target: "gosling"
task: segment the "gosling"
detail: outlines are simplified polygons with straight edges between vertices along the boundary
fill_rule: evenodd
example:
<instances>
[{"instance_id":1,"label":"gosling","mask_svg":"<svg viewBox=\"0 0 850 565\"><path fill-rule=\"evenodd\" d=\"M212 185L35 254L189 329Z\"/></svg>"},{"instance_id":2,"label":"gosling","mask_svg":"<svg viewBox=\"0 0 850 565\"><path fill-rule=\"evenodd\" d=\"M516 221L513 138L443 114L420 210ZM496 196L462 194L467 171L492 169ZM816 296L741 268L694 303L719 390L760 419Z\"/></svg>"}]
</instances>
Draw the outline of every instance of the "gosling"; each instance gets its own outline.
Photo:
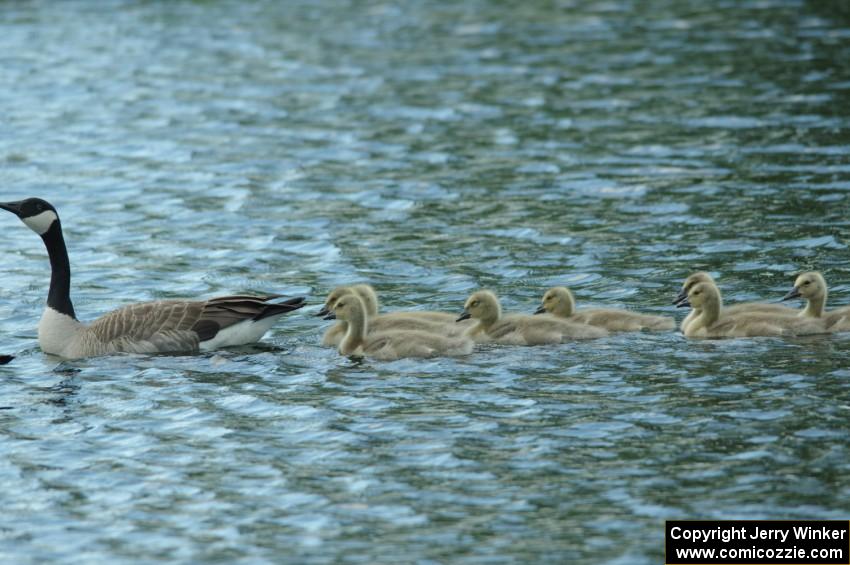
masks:
<instances>
[{"instance_id":1,"label":"gosling","mask_svg":"<svg viewBox=\"0 0 850 565\"><path fill-rule=\"evenodd\" d=\"M567 321L548 314L537 316L517 314L502 316L501 307L498 297L490 291L482 290L472 294L466 301L463 314L457 320L477 319L477 324L467 330L466 335L478 342L529 346L559 343L575 339L588 339L604 337L609 333L601 328Z\"/></svg>"},{"instance_id":2,"label":"gosling","mask_svg":"<svg viewBox=\"0 0 850 565\"><path fill-rule=\"evenodd\" d=\"M716 338L770 336L788 336L824 333L825 329L823 322L819 320L802 319L797 316L780 313L759 312L757 311L730 313L722 307L722 298L718 287L710 282L701 282L691 288L685 300L679 303L679 307L691 306L701 313L686 326L684 333L686 337Z\"/></svg>"},{"instance_id":3,"label":"gosling","mask_svg":"<svg viewBox=\"0 0 850 565\"><path fill-rule=\"evenodd\" d=\"M575 301L572 293L567 287L553 287L544 294L541 306L536 310L535 314L539 315L548 313L571 322L599 327L616 332L627 332L645 330L672 330L675 326L675 321L668 317L641 314L624 310L614 309L586 309L576 312L575 307Z\"/></svg>"},{"instance_id":4,"label":"gosling","mask_svg":"<svg viewBox=\"0 0 850 565\"><path fill-rule=\"evenodd\" d=\"M727 307L724 311L729 314L734 314L746 312L758 312L790 315L797 314L794 310L779 304L774 304L750 302L737 304ZM696 284L705 282L717 286L712 277L706 272L695 272L686 278L679 292L672 303L677 305L686 300L689 292ZM684 334L687 326L700 314L700 310L692 306L691 311L682 322L680 328Z\"/></svg>"},{"instance_id":5,"label":"gosling","mask_svg":"<svg viewBox=\"0 0 850 565\"><path fill-rule=\"evenodd\" d=\"M384 331L369 331L369 323L366 307L361 299L354 292L341 296L336 302L331 313L338 319L347 322L347 330L338 348L339 354L347 356L366 356L380 360L393 360L410 357L462 356L470 354L474 346L473 340L465 337L450 338L422 331L396 329Z\"/></svg>"},{"instance_id":6,"label":"gosling","mask_svg":"<svg viewBox=\"0 0 850 565\"><path fill-rule=\"evenodd\" d=\"M364 284L360 284L349 287L338 287L332 290L329 294L322 309L315 316L325 316L328 320L328 314L332 312L335 304L341 297L350 294L355 294L363 302L366 314L369 321L369 330L377 332L400 330L411 330L428 332L448 337L462 336L465 328L454 324L455 317L450 315L437 312L397 312L385 314L378 314L378 302L376 294L370 285ZM322 340L322 345L328 347L337 347L345 335L348 327L347 322L343 320L339 321L326 331ZM450 323L445 322L447 315Z\"/></svg>"},{"instance_id":7,"label":"gosling","mask_svg":"<svg viewBox=\"0 0 850 565\"><path fill-rule=\"evenodd\" d=\"M827 284L821 273L812 271L804 273L798 276L792 289L784 296L783 301L801 297L807 301L806 307L801 311L799 315L807 318L822 319L828 331L835 332L850 331L850 306L840 308L830 311L825 311L828 294Z\"/></svg>"},{"instance_id":8,"label":"gosling","mask_svg":"<svg viewBox=\"0 0 850 565\"><path fill-rule=\"evenodd\" d=\"M455 315L448 313L432 311L396 311L379 315L383 318L391 319L403 318L407 318L426 321L436 323L451 325L455 323L456 319ZM376 293L373 287L367 284L361 284L354 287L366 306L370 317L377 316L379 311L379 301Z\"/></svg>"}]
</instances>

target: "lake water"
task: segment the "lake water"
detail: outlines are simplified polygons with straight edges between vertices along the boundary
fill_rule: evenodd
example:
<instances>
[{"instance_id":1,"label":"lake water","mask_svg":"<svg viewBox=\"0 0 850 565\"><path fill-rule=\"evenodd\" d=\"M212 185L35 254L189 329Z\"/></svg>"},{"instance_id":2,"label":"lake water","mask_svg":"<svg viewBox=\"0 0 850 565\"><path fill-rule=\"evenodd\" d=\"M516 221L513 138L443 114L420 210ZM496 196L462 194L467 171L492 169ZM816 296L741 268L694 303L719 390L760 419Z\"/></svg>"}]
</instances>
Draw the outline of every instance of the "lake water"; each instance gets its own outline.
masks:
<instances>
[{"instance_id":1,"label":"lake water","mask_svg":"<svg viewBox=\"0 0 850 565\"><path fill-rule=\"evenodd\" d=\"M792 340L689 341L674 332L624 334L598 341L539 348L488 347L462 360L355 361L317 345L328 323L313 317L329 288L368 280L379 290L385 309L428 308L460 313L466 296L480 286L498 291L507 310L531 312L548 286L569 284L582 305L607 305L678 316L668 303L689 271L711 270L730 301L781 299L800 270L821 269L831 284L831 304L850 304L850 11L842 2L751 1L331 2L44 2L5 2L0 11L0 200L44 196L60 210L71 255L76 310L83 320L132 301L265 290L309 296L310 306L284 320L257 346L197 356L122 356L67 362L40 353L35 329L48 288L48 265L41 241L10 214L0 216L3 246L0 291L0 352L19 355L0 371L0 561L12 563L218 562L481 563L545 562L647 564L663 561L663 520L689 518L849 518L850 514L850 334Z\"/></svg>"}]
</instances>

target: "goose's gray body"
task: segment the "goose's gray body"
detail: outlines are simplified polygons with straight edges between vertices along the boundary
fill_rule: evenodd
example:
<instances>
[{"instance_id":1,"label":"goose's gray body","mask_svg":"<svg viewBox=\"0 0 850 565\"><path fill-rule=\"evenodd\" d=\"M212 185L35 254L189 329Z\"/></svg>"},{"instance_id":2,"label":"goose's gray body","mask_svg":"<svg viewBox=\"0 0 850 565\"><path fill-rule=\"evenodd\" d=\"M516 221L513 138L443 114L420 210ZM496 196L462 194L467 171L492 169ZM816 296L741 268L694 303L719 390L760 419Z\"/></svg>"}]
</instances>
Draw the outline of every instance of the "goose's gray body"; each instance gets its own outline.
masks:
<instances>
[{"instance_id":1,"label":"goose's gray body","mask_svg":"<svg viewBox=\"0 0 850 565\"><path fill-rule=\"evenodd\" d=\"M126 306L113 311L86 325L49 307L45 308L38 330L40 347L46 352L66 358L77 358L112 354L121 352L136 353L195 352L254 342L260 339L282 315L303 305L303 298L293 299L280 304L267 302L279 296L270 295L261 297L241 296L226 296L203 301L190 301L172 300L140 303Z\"/></svg>"},{"instance_id":2,"label":"goose's gray body","mask_svg":"<svg viewBox=\"0 0 850 565\"><path fill-rule=\"evenodd\" d=\"M137 353L194 352L255 342L261 338L282 315L304 306L304 298L300 297L278 302L270 302L281 295L248 296L244 295L225 296L204 300L169 300L140 303L123 307L106 314L87 326L77 319L70 298L70 266L58 215L54 207L41 199L31 198L20 202L0 203L0 207L16 214L25 224L42 237L49 254L51 266L51 280L47 303L38 328L39 343L43 351L66 358L80 358L124 352Z\"/></svg>"}]
</instances>

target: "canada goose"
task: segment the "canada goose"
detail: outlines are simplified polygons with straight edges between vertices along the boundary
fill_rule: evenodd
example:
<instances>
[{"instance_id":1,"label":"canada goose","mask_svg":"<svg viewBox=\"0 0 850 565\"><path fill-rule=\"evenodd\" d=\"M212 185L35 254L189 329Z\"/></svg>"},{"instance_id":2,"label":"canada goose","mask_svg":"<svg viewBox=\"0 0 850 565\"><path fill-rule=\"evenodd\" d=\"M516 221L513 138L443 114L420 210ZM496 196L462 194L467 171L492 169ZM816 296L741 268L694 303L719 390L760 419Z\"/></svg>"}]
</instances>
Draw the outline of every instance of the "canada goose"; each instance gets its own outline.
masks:
<instances>
[{"instance_id":1,"label":"canada goose","mask_svg":"<svg viewBox=\"0 0 850 565\"><path fill-rule=\"evenodd\" d=\"M14 356L10 355L0 355L0 365L8 364L10 362L14 359Z\"/></svg>"},{"instance_id":2,"label":"canada goose","mask_svg":"<svg viewBox=\"0 0 850 565\"><path fill-rule=\"evenodd\" d=\"M804 298L807 302L806 306L798 315L812 318L823 319L828 330L833 332L840 331L850 331L850 306L840 308L830 311L825 311L828 294L827 284L821 273L812 271L804 273L798 276L792 289L784 296L783 301L795 298Z\"/></svg>"},{"instance_id":3,"label":"canada goose","mask_svg":"<svg viewBox=\"0 0 850 565\"><path fill-rule=\"evenodd\" d=\"M735 314L745 312L759 312L791 315L796 314L795 310L779 304L748 302L725 307L724 312L731 314ZM706 272L695 272L686 278L679 292L672 303L678 305L687 298L689 292L696 284L704 282L717 286L712 277ZM692 306L691 311L681 323L680 328L684 334L688 324L692 321L700 314L700 310Z\"/></svg>"},{"instance_id":4,"label":"canada goose","mask_svg":"<svg viewBox=\"0 0 850 565\"><path fill-rule=\"evenodd\" d=\"M691 288L686 299L679 303L679 307L690 306L699 310L700 314L687 325L684 332L687 337L707 337L712 338L735 337L780 336L807 335L825 332L822 321L805 319L789 314L752 311L748 312L744 311L730 314L722 305L722 298L718 287L710 282L700 282Z\"/></svg>"},{"instance_id":5,"label":"canada goose","mask_svg":"<svg viewBox=\"0 0 850 565\"><path fill-rule=\"evenodd\" d=\"M20 201L0 203L0 207L15 214L31 229L41 236L48 252L52 273L47 303L38 328L39 344L44 352L67 358L80 358L122 352L144 353L205 351L221 347L246 344L259 340L281 316L304 305L304 297L292 298L280 303L268 302L280 295L248 296L226 296L197 301L165 300L129 305L107 313L87 326L78 321L70 297L70 265L57 210L49 203L37 197Z\"/></svg>"},{"instance_id":6,"label":"canada goose","mask_svg":"<svg viewBox=\"0 0 850 565\"><path fill-rule=\"evenodd\" d=\"M347 331L338 348L339 353L346 356L361 354L381 360L392 360L407 357L460 356L470 354L474 346L473 341L465 337L449 338L423 331L397 329L384 331L369 331L369 322L365 306L362 300L357 294L352 292L339 298L333 307L332 315L348 323Z\"/></svg>"},{"instance_id":7,"label":"canada goose","mask_svg":"<svg viewBox=\"0 0 850 565\"><path fill-rule=\"evenodd\" d=\"M538 345L560 343L565 340L599 338L609 334L604 329L587 325L573 323L548 314L538 316L518 314L503 316L498 297L490 291L482 290L473 293L466 301L464 311L458 320L474 319L479 322L467 331L466 335L480 342L493 342L501 344L524 345Z\"/></svg>"},{"instance_id":8,"label":"canada goose","mask_svg":"<svg viewBox=\"0 0 850 565\"><path fill-rule=\"evenodd\" d=\"M337 287L328 295L324 307L315 315L323 316L327 319L334 319L333 307L337 300L346 294L353 293L363 302L369 323L369 332L380 332L400 330L409 330L422 331L448 337L460 336L464 333L465 327L454 323L455 317L450 315L437 312L394 312L383 314L377 314L378 308L378 299L374 290L369 284L359 284L349 287ZM324 335L322 342L322 346L337 346L343 338L347 329L347 322L339 320L337 324L328 329ZM445 322L447 316L450 322Z\"/></svg>"},{"instance_id":9,"label":"canada goose","mask_svg":"<svg viewBox=\"0 0 850 565\"><path fill-rule=\"evenodd\" d=\"M544 294L541 305L534 314L540 315L548 313L571 322L604 328L609 331L639 331L643 329L652 330L672 330L675 326L674 319L666 317L642 314L618 309L586 309L576 312L574 298L572 293L567 287L553 287Z\"/></svg>"}]
</instances>

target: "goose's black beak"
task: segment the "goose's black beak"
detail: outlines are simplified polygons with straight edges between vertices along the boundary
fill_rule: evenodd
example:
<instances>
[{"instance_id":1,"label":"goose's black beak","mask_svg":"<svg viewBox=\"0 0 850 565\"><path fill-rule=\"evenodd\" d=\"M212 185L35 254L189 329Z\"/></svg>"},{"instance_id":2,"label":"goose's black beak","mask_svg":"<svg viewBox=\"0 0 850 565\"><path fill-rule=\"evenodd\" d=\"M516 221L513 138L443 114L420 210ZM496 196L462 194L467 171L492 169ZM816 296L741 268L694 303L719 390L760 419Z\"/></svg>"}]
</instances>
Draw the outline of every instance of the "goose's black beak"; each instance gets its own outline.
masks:
<instances>
[{"instance_id":1,"label":"goose's black beak","mask_svg":"<svg viewBox=\"0 0 850 565\"><path fill-rule=\"evenodd\" d=\"M782 299L782 301L784 301L792 299L801 297L801 295L797 287L793 287Z\"/></svg>"},{"instance_id":2,"label":"goose's black beak","mask_svg":"<svg viewBox=\"0 0 850 565\"><path fill-rule=\"evenodd\" d=\"M333 312L328 312L324 317L323 319L326 320L333 320L337 319L336 314Z\"/></svg>"},{"instance_id":3,"label":"goose's black beak","mask_svg":"<svg viewBox=\"0 0 850 565\"><path fill-rule=\"evenodd\" d=\"M317 313L316 312L315 317L322 317L327 315L330 311L327 306L323 306L321 310Z\"/></svg>"},{"instance_id":4,"label":"goose's black beak","mask_svg":"<svg viewBox=\"0 0 850 565\"><path fill-rule=\"evenodd\" d=\"M541 305L534 313L536 315L543 314L547 313L547 312L544 306Z\"/></svg>"},{"instance_id":5,"label":"goose's black beak","mask_svg":"<svg viewBox=\"0 0 850 565\"><path fill-rule=\"evenodd\" d=\"M687 296L684 297L684 298L674 303L675 304L677 308L690 307L691 307L691 305L689 301Z\"/></svg>"},{"instance_id":6,"label":"goose's black beak","mask_svg":"<svg viewBox=\"0 0 850 565\"><path fill-rule=\"evenodd\" d=\"M471 314L466 310L464 310L464 311L456 321L456 322L460 322L471 318Z\"/></svg>"},{"instance_id":7,"label":"goose's black beak","mask_svg":"<svg viewBox=\"0 0 850 565\"><path fill-rule=\"evenodd\" d=\"M22 201L17 201L13 202L0 202L0 208L4 209L11 212L20 217L22 212Z\"/></svg>"},{"instance_id":8,"label":"goose's black beak","mask_svg":"<svg viewBox=\"0 0 850 565\"><path fill-rule=\"evenodd\" d=\"M6 364L10 362L14 359L14 356L10 355L0 355L0 365Z\"/></svg>"},{"instance_id":9,"label":"goose's black beak","mask_svg":"<svg viewBox=\"0 0 850 565\"><path fill-rule=\"evenodd\" d=\"M672 304L677 305L683 300L687 299L687 292L683 289L679 291L679 292L676 296L672 302Z\"/></svg>"}]
</instances>

